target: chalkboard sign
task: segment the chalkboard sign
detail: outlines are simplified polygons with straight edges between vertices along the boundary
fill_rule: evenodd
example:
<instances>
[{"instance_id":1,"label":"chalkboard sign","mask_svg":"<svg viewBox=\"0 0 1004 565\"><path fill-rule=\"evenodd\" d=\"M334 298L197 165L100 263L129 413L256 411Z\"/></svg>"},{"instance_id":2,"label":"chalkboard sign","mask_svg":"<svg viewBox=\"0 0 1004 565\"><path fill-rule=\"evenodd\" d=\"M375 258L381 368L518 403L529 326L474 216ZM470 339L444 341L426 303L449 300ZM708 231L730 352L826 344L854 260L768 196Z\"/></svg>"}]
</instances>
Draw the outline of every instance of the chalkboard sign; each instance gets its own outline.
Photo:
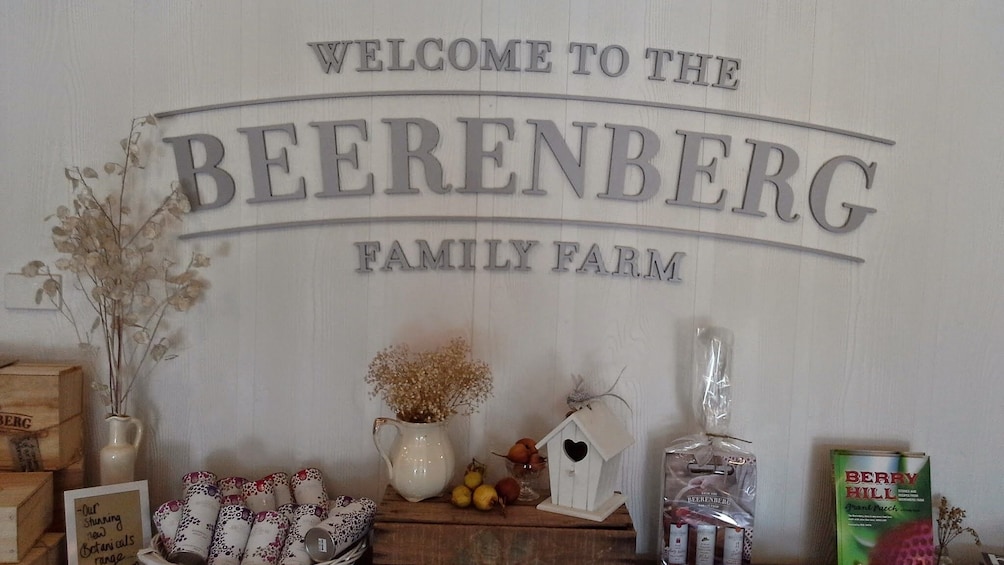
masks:
<instances>
[{"instance_id":1,"label":"chalkboard sign","mask_svg":"<svg viewBox=\"0 0 1004 565\"><path fill-rule=\"evenodd\" d=\"M149 495L147 481L133 482L67 491L64 494L67 531L67 553L69 565L132 565L137 563L137 553L149 545L151 536Z\"/></svg>"}]
</instances>

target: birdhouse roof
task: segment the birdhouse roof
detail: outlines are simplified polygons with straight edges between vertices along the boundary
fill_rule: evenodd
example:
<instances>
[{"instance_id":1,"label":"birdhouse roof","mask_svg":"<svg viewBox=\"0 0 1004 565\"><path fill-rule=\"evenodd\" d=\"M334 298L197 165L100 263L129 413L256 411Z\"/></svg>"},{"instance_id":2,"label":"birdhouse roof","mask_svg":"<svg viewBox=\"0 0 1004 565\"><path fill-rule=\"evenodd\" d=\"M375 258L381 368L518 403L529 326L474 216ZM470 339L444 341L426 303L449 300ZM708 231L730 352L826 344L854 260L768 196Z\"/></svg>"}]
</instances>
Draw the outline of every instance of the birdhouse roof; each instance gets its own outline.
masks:
<instances>
[{"instance_id":1,"label":"birdhouse roof","mask_svg":"<svg viewBox=\"0 0 1004 565\"><path fill-rule=\"evenodd\" d=\"M597 451L604 460L608 460L632 445L635 441L624 425L614 414L604 402L594 402L587 406L574 412L537 443L538 445L547 443L556 436L568 425L574 422L586 437L588 441Z\"/></svg>"}]
</instances>

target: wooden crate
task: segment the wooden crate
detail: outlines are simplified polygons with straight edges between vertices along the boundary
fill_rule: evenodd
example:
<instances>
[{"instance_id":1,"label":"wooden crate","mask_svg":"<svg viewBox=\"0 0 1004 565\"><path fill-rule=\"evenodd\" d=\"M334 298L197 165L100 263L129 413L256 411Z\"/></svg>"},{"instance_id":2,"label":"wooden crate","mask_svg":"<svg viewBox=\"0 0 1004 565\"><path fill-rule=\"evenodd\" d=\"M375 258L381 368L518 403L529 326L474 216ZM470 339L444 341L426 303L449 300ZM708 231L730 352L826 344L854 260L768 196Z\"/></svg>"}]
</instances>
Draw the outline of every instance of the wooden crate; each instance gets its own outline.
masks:
<instances>
[{"instance_id":1,"label":"wooden crate","mask_svg":"<svg viewBox=\"0 0 1004 565\"><path fill-rule=\"evenodd\" d=\"M28 552L18 565L61 565L66 563L66 535L62 533L51 532L43 534L35 545Z\"/></svg>"},{"instance_id":2,"label":"wooden crate","mask_svg":"<svg viewBox=\"0 0 1004 565\"><path fill-rule=\"evenodd\" d=\"M52 470L63 469L82 454L83 432L82 401L83 395L83 374L80 366L33 363L18 363L0 369L0 430L7 440L0 439L4 443L28 436L38 441L38 450L27 450L16 456L10 445L0 445L0 470Z\"/></svg>"},{"instance_id":3,"label":"wooden crate","mask_svg":"<svg viewBox=\"0 0 1004 565\"><path fill-rule=\"evenodd\" d=\"M622 506L603 522L598 522L537 510L533 504L518 503L507 508L504 516L498 509L488 512L479 511L472 507L461 509L452 506L447 498L433 499L415 503L406 501L389 486L378 508L374 526L372 563L376 564L423 565L466 563L546 564L565 565L572 563L642 563L635 552L636 534L627 508Z\"/></svg>"},{"instance_id":4,"label":"wooden crate","mask_svg":"<svg viewBox=\"0 0 1004 565\"><path fill-rule=\"evenodd\" d=\"M85 474L84 459L80 458L66 467L53 472L53 491L54 495L53 514L53 520L48 532L65 532L65 506L64 493L69 490L85 488Z\"/></svg>"},{"instance_id":5,"label":"wooden crate","mask_svg":"<svg viewBox=\"0 0 1004 565\"><path fill-rule=\"evenodd\" d=\"M52 472L40 472L38 473L0 473L0 563L16 563L21 561L51 523L53 508L53 487Z\"/></svg>"}]
</instances>

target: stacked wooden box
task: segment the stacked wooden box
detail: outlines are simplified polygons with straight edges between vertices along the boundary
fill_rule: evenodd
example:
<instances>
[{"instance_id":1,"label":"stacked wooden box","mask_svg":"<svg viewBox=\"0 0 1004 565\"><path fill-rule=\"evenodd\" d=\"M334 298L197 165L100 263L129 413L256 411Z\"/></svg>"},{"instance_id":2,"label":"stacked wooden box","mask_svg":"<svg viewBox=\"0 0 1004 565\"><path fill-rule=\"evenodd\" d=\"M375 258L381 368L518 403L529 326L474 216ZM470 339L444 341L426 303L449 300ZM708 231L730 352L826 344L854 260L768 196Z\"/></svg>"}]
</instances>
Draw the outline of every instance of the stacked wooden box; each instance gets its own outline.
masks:
<instances>
[{"instance_id":1,"label":"stacked wooden box","mask_svg":"<svg viewBox=\"0 0 1004 565\"><path fill-rule=\"evenodd\" d=\"M472 508L456 509L446 497L418 502L407 502L390 487L379 505L374 525L373 564L442 564L487 562L548 564L591 563L619 564L643 562L635 552L636 534L627 508L622 506L601 523L539 510L532 504L517 503L508 507L504 516L500 509L484 512Z\"/></svg>"},{"instance_id":2,"label":"stacked wooden box","mask_svg":"<svg viewBox=\"0 0 1004 565\"><path fill-rule=\"evenodd\" d=\"M61 565L67 563L66 549L65 545L66 541L66 534L61 532L47 532L41 536L34 546L32 547L18 565Z\"/></svg>"},{"instance_id":3,"label":"stacked wooden box","mask_svg":"<svg viewBox=\"0 0 1004 565\"><path fill-rule=\"evenodd\" d=\"M52 522L54 497L51 472L20 473L0 473L0 563L17 563L23 560Z\"/></svg>"},{"instance_id":4,"label":"stacked wooden box","mask_svg":"<svg viewBox=\"0 0 1004 565\"><path fill-rule=\"evenodd\" d=\"M64 491L84 488L83 439L83 374L79 366L35 363L18 363L0 369L0 563L19 563L23 565L39 565L62 561L65 542Z\"/></svg>"},{"instance_id":5,"label":"stacked wooden box","mask_svg":"<svg viewBox=\"0 0 1004 565\"><path fill-rule=\"evenodd\" d=\"M62 469L53 471L53 486L54 496L53 521L48 531L53 532L66 532L64 492L71 490L85 488L84 458L81 458Z\"/></svg>"},{"instance_id":6,"label":"stacked wooden box","mask_svg":"<svg viewBox=\"0 0 1004 565\"><path fill-rule=\"evenodd\" d=\"M15 471L62 470L81 458L83 443L83 416L82 411L83 375L79 366L31 363L17 363L0 369L0 429L7 438L28 435L37 439L38 450L17 455L5 445L0 451L0 470Z\"/></svg>"}]
</instances>

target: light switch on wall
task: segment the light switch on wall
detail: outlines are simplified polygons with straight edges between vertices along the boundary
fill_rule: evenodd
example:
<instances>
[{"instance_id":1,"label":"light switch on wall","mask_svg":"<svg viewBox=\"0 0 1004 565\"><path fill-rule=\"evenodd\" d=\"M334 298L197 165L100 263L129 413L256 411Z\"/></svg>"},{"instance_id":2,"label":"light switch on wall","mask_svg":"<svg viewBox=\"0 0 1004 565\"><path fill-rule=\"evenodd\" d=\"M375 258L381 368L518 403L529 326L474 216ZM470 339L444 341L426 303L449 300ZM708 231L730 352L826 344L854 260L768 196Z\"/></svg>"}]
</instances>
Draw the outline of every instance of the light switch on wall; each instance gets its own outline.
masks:
<instances>
[{"instance_id":1,"label":"light switch on wall","mask_svg":"<svg viewBox=\"0 0 1004 565\"><path fill-rule=\"evenodd\" d=\"M27 277L19 273L6 273L4 277L4 304L7 309L25 309L56 310L57 306L46 295L41 295L41 300L36 303L36 298L44 283L47 279L43 276ZM61 283L61 275L53 275L53 278ZM61 294L56 297L57 305L61 300Z\"/></svg>"}]
</instances>

